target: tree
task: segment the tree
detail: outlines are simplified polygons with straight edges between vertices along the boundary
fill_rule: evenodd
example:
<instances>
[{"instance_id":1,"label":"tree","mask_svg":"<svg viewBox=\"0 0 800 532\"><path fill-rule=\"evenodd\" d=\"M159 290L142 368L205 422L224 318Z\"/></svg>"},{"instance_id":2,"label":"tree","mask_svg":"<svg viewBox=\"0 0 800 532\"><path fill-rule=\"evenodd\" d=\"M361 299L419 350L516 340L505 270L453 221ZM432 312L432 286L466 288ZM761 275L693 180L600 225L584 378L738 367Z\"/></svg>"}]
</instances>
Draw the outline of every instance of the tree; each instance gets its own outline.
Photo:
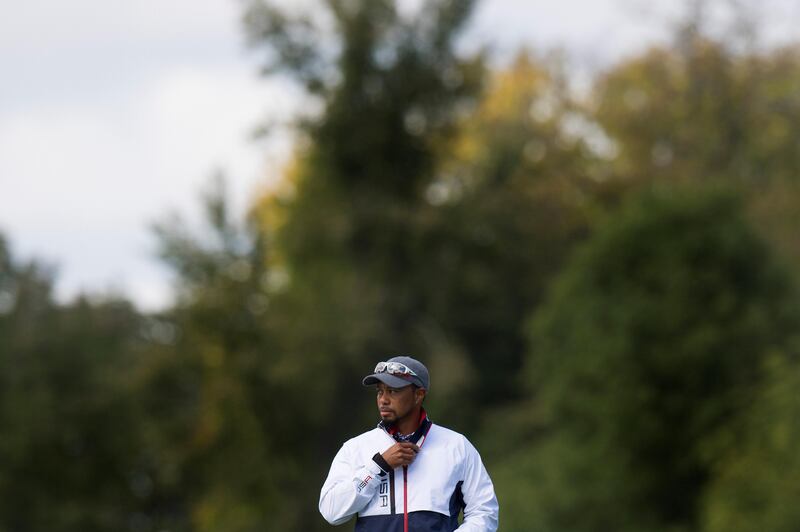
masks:
<instances>
[{"instance_id":1,"label":"tree","mask_svg":"<svg viewBox=\"0 0 800 532\"><path fill-rule=\"evenodd\" d=\"M443 151L437 176L426 192L435 218L423 252L428 261L421 291L429 295L428 311L449 337L450 348L465 353L480 381L465 389L466 379L459 379L453 389L460 399L451 413L457 420L457 411L490 410L518 399L522 388L509 384L517 382L525 347L524 319L541 301L545 288L566 258L573 245L588 234L589 200L599 186L590 174L600 156L568 124L584 120L570 94L558 65L536 57L531 53L522 51L508 67L496 71L489 76L483 96L469 115L464 118L451 148ZM464 400L471 401L465 410Z\"/></svg>"},{"instance_id":2,"label":"tree","mask_svg":"<svg viewBox=\"0 0 800 532\"><path fill-rule=\"evenodd\" d=\"M53 277L49 269L36 262L18 263L12 256L4 240L0 237L0 421L4 436L0 440L0 529L24 531L67 529L98 531L124 528L144 510L146 493L138 465L137 429L139 420L128 380L144 342L139 335L141 319L130 304L113 297L91 301L84 297L63 305L54 302L52 292Z\"/></svg>"},{"instance_id":3,"label":"tree","mask_svg":"<svg viewBox=\"0 0 800 532\"><path fill-rule=\"evenodd\" d=\"M767 363L767 385L761 397L746 408L747 433L743 442L718 464L714 480L710 486L706 498L703 519L705 531L754 532L760 530L787 532L794 529L800 516L795 502L800 494L796 480L800 474L800 463L796 451L800 438L800 421L797 389L800 384L796 344L789 353L775 353Z\"/></svg>"},{"instance_id":4,"label":"tree","mask_svg":"<svg viewBox=\"0 0 800 532\"><path fill-rule=\"evenodd\" d=\"M510 494L509 512L518 519L541 524L539 530L700 530L702 499L714 477L718 461L730 451L745 432L742 410L762 392L767 355L786 347L798 323L787 278L776 266L764 245L744 221L740 203L731 193L655 187L616 214L582 247L559 278L548 302L537 314L533 323L527 376L535 389L540 428L545 434L536 445L523 450L509 460L509 475L527 475L528 487Z\"/></svg>"},{"instance_id":5,"label":"tree","mask_svg":"<svg viewBox=\"0 0 800 532\"><path fill-rule=\"evenodd\" d=\"M265 197L253 213L275 252L268 258L268 270L273 272L269 296L273 326L278 332L273 385L277 396L303 414L282 420L284 447L275 450L287 466L280 485L291 495L283 500L282 515L292 516L286 528L313 530L323 525L320 517L306 510L316 506L319 485L307 482L307 475L322 479L338 444L374 417L374 409L354 375L360 375L381 356L428 352L430 315L427 273L427 246L438 220L424 194L436 174L438 149L450 141L464 106L472 102L483 72L480 58L461 58L453 45L473 6L473 0L425 1L415 13L402 13L391 0L358 0L354 2L331 0L318 3L314 16L289 14L265 2L249 1L245 21L254 43L266 51L270 67L297 80L319 104L320 112L301 121L297 133L301 141L284 195ZM341 419L341 406L356 404L361 415Z\"/></svg>"},{"instance_id":6,"label":"tree","mask_svg":"<svg viewBox=\"0 0 800 532\"><path fill-rule=\"evenodd\" d=\"M762 233L780 254L797 264L800 259L800 247L794 237L798 207L796 203L800 160L794 141L800 133L800 99L796 89L800 76L800 57L796 44L777 49L738 48L733 36L712 38L692 21L688 21L676 46L655 48L613 67L597 77L592 92L590 114L615 144L618 152L607 173L616 181L635 184L656 181L679 182L703 182L720 180L741 188L748 199L748 210Z\"/></svg>"},{"instance_id":7,"label":"tree","mask_svg":"<svg viewBox=\"0 0 800 532\"><path fill-rule=\"evenodd\" d=\"M286 499L280 487L284 459L280 445L285 425L281 412L285 408L272 382L276 359L267 283L268 246L252 221L237 224L232 218L225 193L224 178L216 176L203 198L207 225L198 237L180 219L168 218L156 225L162 258L174 269L178 299L171 311L151 318L153 346L140 363L135 381L146 421L145 455L153 483L151 517L161 524L185 530L238 532L277 526L289 529L291 521L281 513ZM177 516L172 525L167 519Z\"/></svg>"}]
</instances>

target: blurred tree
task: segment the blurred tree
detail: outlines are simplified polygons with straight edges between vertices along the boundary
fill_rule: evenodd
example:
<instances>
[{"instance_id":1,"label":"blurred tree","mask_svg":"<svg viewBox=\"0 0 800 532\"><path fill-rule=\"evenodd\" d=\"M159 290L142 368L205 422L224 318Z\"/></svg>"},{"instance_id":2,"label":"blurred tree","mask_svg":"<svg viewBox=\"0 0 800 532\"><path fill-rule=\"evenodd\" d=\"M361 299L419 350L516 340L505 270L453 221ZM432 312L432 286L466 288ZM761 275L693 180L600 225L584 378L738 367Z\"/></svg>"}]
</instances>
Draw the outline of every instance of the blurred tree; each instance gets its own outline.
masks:
<instances>
[{"instance_id":1,"label":"blurred tree","mask_svg":"<svg viewBox=\"0 0 800 532\"><path fill-rule=\"evenodd\" d=\"M355 296L372 300L380 317L382 344L401 350L413 346L414 325L420 310L419 294L412 286L420 257L417 247L420 233L424 231L424 193L435 172L435 148L451 135L461 106L470 101L482 73L478 60L464 61L453 52L453 41L472 8L472 0L424 2L415 15L399 14L394 2L388 0L345 2L333 0L321 3L332 18L335 34L318 31L334 42L286 42L295 36L307 37L310 20L293 20L263 2L251 2L246 19L252 37L275 54L276 66L289 70L323 101L322 113L303 124L308 149L301 153L293 185L295 189L277 236L292 289L308 283L324 291L308 303L318 308L320 300L351 309L346 300ZM327 290L318 285L337 286L342 275L346 288L334 298L325 298ZM337 58L324 57L321 50L332 47L339 51ZM310 64L323 73L309 75ZM304 49L302 62L297 59L299 49ZM349 287L358 290L348 295Z\"/></svg>"},{"instance_id":2,"label":"blurred tree","mask_svg":"<svg viewBox=\"0 0 800 532\"><path fill-rule=\"evenodd\" d=\"M712 532L753 532L763 530L786 532L796 529L800 514L796 502L800 496L800 462L797 451L800 440L800 397L797 392L800 387L800 371L798 367L797 350L795 345L790 357L783 353L775 353L768 366L768 386L761 398L747 407L748 430L744 443L719 464L715 480L706 497L705 530Z\"/></svg>"},{"instance_id":3,"label":"blurred tree","mask_svg":"<svg viewBox=\"0 0 800 532\"><path fill-rule=\"evenodd\" d=\"M800 154L796 140L800 134L800 56L796 44L780 49L740 48L735 34L711 38L698 21L689 20L679 32L675 46L657 48L618 65L597 77L593 92L590 113L615 144L618 153L609 172L613 179L634 184L656 180L675 182L722 180L742 188L748 199L749 209L762 233L782 255L800 265L800 240L795 229L800 206L797 201L800 171Z\"/></svg>"},{"instance_id":4,"label":"blurred tree","mask_svg":"<svg viewBox=\"0 0 800 532\"><path fill-rule=\"evenodd\" d=\"M699 530L702 498L715 473L718 460L734 447L745 432L742 412L757 396L762 386L766 355L785 347L798 324L786 275L777 269L767 250L742 219L740 203L727 193L661 187L637 198L611 220L583 247L558 280L549 303L538 312L533 328L528 378L535 383L540 420L547 434L539 444L513 453L499 475L500 494L505 498L509 530L665 530Z\"/></svg>"},{"instance_id":5,"label":"blurred tree","mask_svg":"<svg viewBox=\"0 0 800 532\"><path fill-rule=\"evenodd\" d=\"M330 1L342 50L337 62L325 57L309 42L286 45L289 35L308 36L309 19L293 22L294 31L276 31L276 20L284 30L289 17L255 2L248 15L253 37L270 43L277 66L288 68L324 101L322 114L302 124L306 147L299 152L283 191L265 199L259 209L267 231L275 234L279 266L289 280L284 299L293 307L282 316L322 314L310 323L292 320L305 357L319 351L327 359L353 361L340 369L342 378L360 370L380 352L418 352L448 376L431 400L462 414L451 423L465 422L466 407L447 398L458 389L460 402L502 404L517 395L507 380L519 370L523 346L521 322L573 240L583 232L582 202L588 190L587 162L596 156L566 125L579 118L562 91L564 81L524 56L499 79L488 100L478 103L473 96L482 76L481 62L460 60L452 51L452 38L466 16L470 2L430 2L424 3L412 20L397 14L390 2L372 2L363 7ZM478 372L482 375L480 386L469 378ZM378 28L365 25L367 17L374 17ZM346 350L333 358L334 345ZM296 62L299 53L303 58L301 69Z\"/></svg>"},{"instance_id":6,"label":"blurred tree","mask_svg":"<svg viewBox=\"0 0 800 532\"><path fill-rule=\"evenodd\" d=\"M393 0L318 1L308 15L279 10L266 1L248 1L245 21L253 42L266 51L269 70L284 72L300 82L319 104L319 113L304 118L299 127L300 145L283 193L264 198L254 212L275 252L268 258L270 308L279 337L270 380L283 404L294 406L275 427L283 441L280 453L286 472L280 481L286 496L279 514L292 521L285 528L316 531L325 524L315 511L320 483L339 444L353 433L364 429L364 419L375 419L372 395L361 387L357 379L381 357L410 352L423 358L430 351L428 330L440 330L428 307L429 240L439 218L426 201L425 192L437 173L437 152L450 141L464 110L473 102L483 74L481 57L463 59L455 51L454 41L473 7L473 0L427 0L414 10L401 11ZM344 405L363 415L342 417ZM468 365L470 361L457 358L453 365Z\"/></svg>"},{"instance_id":7,"label":"blurred tree","mask_svg":"<svg viewBox=\"0 0 800 532\"><path fill-rule=\"evenodd\" d=\"M0 425L4 429L0 441L0 530L18 531L65 530L105 531L123 529L144 516L142 499L147 488L139 474L136 439L136 408L127 381L142 343L138 335L141 320L130 304L112 298L92 303L83 297L68 305L57 305L52 298L52 274L38 263L19 264L13 259L5 242L0 237Z\"/></svg>"},{"instance_id":8,"label":"blurred tree","mask_svg":"<svg viewBox=\"0 0 800 532\"><path fill-rule=\"evenodd\" d=\"M571 126L586 121L571 99L565 78L558 65L535 59L532 54L523 52L506 68L494 73L480 102L463 121L453 145L442 153L438 174L426 190L426 199L435 217L423 251L428 263L421 280L421 291L427 295L429 312L449 338L452 346L467 354L478 380L452 379L453 406L461 411L490 410L519 397L518 376L524 350L523 320L540 302L545 287L564 260L573 244L587 234L589 201L599 183L589 174L599 156ZM472 414L462 422L475 425Z\"/></svg>"},{"instance_id":9,"label":"blurred tree","mask_svg":"<svg viewBox=\"0 0 800 532\"><path fill-rule=\"evenodd\" d=\"M238 226L232 219L225 193L224 179L218 175L203 198L208 226L200 237L194 236L181 219L166 219L155 227L161 243L161 256L176 273L177 303L166 315L151 317L150 336L156 346L142 363L136 380L149 424L146 443L156 499L163 501L164 515L182 514L182 530L245 532L279 525L288 530L288 523L281 520L281 506L285 501L279 489L283 457L275 445L282 437L283 402L269 382L275 355L268 311L270 303L266 291L267 246L252 222Z\"/></svg>"}]
</instances>

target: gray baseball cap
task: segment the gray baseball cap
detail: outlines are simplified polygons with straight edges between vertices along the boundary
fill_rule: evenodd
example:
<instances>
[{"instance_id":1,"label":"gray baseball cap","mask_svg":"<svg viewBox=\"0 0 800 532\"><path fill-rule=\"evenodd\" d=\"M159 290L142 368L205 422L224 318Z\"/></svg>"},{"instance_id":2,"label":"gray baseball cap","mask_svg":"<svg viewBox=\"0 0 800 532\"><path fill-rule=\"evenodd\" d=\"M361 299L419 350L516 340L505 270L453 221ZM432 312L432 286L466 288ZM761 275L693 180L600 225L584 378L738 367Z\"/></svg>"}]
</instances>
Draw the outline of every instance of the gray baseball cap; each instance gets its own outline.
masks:
<instances>
[{"instance_id":1,"label":"gray baseball cap","mask_svg":"<svg viewBox=\"0 0 800 532\"><path fill-rule=\"evenodd\" d=\"M400 372L390 373L385 369L367 376L361 381L364 386L373 385L382 382L393 388L400 388L414 384L429 391L430 387L429 373L425 365L417 360L407 356L396 356L378 364L376 370L383 364L396 363L403 365L414 373L415 375Z\"/></svg>"}]
</instances>

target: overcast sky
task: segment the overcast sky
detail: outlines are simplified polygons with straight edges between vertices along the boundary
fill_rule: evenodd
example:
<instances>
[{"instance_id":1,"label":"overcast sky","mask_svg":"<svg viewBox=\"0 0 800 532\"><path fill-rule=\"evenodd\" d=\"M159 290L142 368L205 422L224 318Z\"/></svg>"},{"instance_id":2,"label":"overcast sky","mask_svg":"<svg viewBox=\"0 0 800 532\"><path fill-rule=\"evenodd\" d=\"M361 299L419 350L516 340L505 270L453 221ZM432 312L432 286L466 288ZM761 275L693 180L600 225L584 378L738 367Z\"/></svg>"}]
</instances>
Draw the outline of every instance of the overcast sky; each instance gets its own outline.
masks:
<instances>
[{"instance_id":1,"label":"overcast sky","mask_svg":"<svg viewBox=\"0 0 800 532\"><path fill-rule=\"evenodd\" d=\"M144 309L156 309L170 302L169 275L154 256L155 241L149 226L172 211L196 217L199 193L211 174L221 169L229 179L234 207L241 214L255 193L277 175L287 150L286 140L254 141L251 133L265 117L283 118L301 103L286 85L257 77L257 56L244 47L237 0L72 0L66 3L53 0L5 1L0 27L0 230L9 239L16 260L36 258L57 266L57 296L66 301L81 291L96 293L112 290L123 293ZM469 38L494 43L499 53L508 53L524 43L539 49L566 46L579 69L605 64L667 35L663 16L677 1L599 0L484 0L475 15ZM786 1L777 21L796 28L800 10Z\"/></svg>"}]
</instances>

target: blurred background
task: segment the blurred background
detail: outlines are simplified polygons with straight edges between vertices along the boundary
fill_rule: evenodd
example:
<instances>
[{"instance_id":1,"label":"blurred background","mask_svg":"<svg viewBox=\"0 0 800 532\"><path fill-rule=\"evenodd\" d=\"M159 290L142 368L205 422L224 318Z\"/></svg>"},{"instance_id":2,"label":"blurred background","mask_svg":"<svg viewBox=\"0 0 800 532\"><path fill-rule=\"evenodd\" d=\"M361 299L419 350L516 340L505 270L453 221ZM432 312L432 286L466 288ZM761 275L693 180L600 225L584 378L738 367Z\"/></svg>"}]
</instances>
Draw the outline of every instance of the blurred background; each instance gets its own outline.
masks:
<instances>
[{"instance_id":1,"label":"blurred background","mask_svg":"<svg viewBox=\"0 0 800 532\"><path fill-rule=\"evenodd\" d=\"M377 361L407 353L427 363L433 380L426 408L434 421L464 433L478 447L497 488L502 531L736 532L797 530L800 492L800 337L800 34L800 8L789 1L726 0L561 2L498 0L254 0L125 4L85 0L61 5L35 0L9 8L0 28L0 326L0 532L77 531L185 532L329 531L317 510L319 490L340 444L377 423L373 392L359 384Z\"/></svg>"}]
</instances>

